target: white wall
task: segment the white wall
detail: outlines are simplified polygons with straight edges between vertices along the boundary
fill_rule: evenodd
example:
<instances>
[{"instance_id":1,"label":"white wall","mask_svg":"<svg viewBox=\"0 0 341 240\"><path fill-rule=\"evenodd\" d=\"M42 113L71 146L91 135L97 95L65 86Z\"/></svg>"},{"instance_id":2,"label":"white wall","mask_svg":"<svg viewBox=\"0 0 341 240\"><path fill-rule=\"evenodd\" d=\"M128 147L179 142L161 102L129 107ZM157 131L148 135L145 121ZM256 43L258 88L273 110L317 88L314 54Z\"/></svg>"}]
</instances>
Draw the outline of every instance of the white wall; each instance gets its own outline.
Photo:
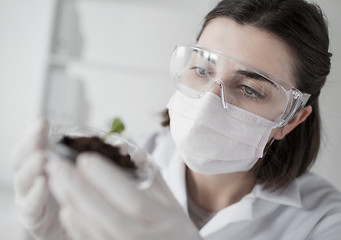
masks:
<instances>
[{"instance_id":1,"label":"white wall","mask_svg":"<svg viewBox=\"0 0 341 240\"><path fill-rule=\"evenodd\" d=\"M20 137L23 131L33 119L35 119L39 111L42 94L47 50L49 42L48 38L50 29L51 17L53 1L49 0L0 0L0 108L2 111L0 121L0 183L10 180L9 161L9 154L10 150Z\"/></svg>"},{"instance_id":2,"label":"white wall","mask_svg":"<svg viewBox=\"0 0 341 240\"><path fill-rule=\"evenodd\" d=\"M338 0L320 0L316 1L313 1L319 4L328 18L330 35L331 52L333 53L332 62L332 67L330 75L322 91L320 100L322 124L323 124L323 141L318 158L313 170L333 183L337 188L341 190L341 177L340 173L341 167L341 109L340 105L341 101L341 97L340 93L341 89L341 33L340 29L341 17L340 13L341 7L341 2Z\"/></svg>"}]
</instances>

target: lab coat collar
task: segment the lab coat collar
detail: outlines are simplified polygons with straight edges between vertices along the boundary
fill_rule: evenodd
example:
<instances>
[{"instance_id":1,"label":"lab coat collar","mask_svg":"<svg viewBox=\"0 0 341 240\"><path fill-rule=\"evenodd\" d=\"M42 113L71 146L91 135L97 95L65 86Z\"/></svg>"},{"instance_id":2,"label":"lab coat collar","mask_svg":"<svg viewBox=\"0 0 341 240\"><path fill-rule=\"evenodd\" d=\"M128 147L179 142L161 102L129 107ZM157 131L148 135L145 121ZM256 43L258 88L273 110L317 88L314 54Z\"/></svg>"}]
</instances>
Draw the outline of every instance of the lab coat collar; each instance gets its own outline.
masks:
<instances>
[{"instance_id":1,"label":"lab coat collar","mask_svg":"<svg viewBox=\"0 0 341 240\"><path fill-rule=\"evenodd\" d=\"M250 195L256 198L261 199L279 204L295 207L300 208L302 207L302 203L301 199L299 186L296 180L294 180L289 186L284 189L280 189L275 191L267 190L263 190L263 185L257 184L254 188Z\"/></svg>"},{"instance_id":2,"label":"lab coat collar","mask_svg":"<svg viewBox=\"0 0 341 240\"><path fill-rule=\"evenodd\" d=\"M205 237L223 228L227 225L233 223L243 221L250 221L258 217L264 213L264 212L269 211L279 205L286 205L296 207L302 207L298 184L295 180L290 186L283 190L273 191L263 190L262 185L257 184L250 193L244 196L240 201L229 206L221 210L200 230L200 234ZM261 200L263 200L271 204L273 206L266 209L256 209L255 202Z\"/></svg>"}]
</instances>

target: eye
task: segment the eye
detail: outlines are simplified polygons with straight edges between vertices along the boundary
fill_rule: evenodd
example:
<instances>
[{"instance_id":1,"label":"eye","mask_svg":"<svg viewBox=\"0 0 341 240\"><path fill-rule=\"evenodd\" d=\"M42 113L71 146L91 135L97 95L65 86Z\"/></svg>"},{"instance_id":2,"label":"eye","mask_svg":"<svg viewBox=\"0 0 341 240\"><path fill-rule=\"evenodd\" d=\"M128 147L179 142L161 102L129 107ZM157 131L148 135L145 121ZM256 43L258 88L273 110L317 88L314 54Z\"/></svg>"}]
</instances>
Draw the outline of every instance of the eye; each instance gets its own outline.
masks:
<instances>
[{"instance_id":1,"label":"eye","mask_svg":"<svg viewBox=\"0 0 341 240\"><path fill-rule=\"evenodd\" d=\"M195 66L191 68L191 70L195 70L196 74L202 77L208 76L212 76L210 75L213 73L208 70L204 68L197 66Z\"/></svg>"},{"instance_id":2,"label":"eye","mask_svg":"<svg viewBox=\"0 0 341 240\"><path fill-rule=\"evenodd\" d=\"M264 99L265 97L266 96L262 94L250 87L245 85L243 85L241 86L245 96L252 98L256 100L259 99Z\"/></svg>"}]
</instances>

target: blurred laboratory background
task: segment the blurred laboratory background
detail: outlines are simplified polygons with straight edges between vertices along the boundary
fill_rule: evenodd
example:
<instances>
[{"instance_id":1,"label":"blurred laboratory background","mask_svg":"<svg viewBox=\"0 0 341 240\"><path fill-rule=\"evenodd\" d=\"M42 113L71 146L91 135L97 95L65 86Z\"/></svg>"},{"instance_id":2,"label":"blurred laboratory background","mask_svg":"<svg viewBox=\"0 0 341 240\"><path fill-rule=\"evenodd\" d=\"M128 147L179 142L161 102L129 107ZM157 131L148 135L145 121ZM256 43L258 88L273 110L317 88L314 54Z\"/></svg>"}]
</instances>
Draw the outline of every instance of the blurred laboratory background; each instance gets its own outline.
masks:
<instances>
[{"instance_id":1,"label":"blurred laboratory background","mask_svg":"<svg viewBox=\"0 0 341 240\"><path fill-rule=\"evenodd\" d=\"M179 43L194 43L206 13L219 1L217 0L53 0L0 0L0 106L2 110L0 128L0 239L23 240L26 235L15 212L12 185L13 179L9 160L10 152L25 130L38 116L44 116L52 122L85 125L106 131L114 117L120 117L126 125L126 134L134 134L161 128L161 113L165 108L168 100L175 89L169 77L169 61L175 45ZM340 30L341 16L341 2L337 0L316 0L328 17L333 57L331 74L322 92L320 100L323 126L323 142L317 162L312 170L327 179L336 187L341 190L341 106L341 34Z\"/></svg>"}]
</instances>

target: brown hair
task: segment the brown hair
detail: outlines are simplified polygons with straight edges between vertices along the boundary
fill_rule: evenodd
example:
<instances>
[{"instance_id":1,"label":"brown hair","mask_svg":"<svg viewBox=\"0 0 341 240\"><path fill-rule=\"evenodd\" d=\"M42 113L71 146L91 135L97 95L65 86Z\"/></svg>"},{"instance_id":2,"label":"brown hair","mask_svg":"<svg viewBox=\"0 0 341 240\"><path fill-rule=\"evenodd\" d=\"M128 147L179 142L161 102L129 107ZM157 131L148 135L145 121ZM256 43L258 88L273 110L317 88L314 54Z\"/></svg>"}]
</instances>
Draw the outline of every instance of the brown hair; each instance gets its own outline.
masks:
<instances>
[{"instance_id":1,"label":"brown hair","mask_svg":"<svg viewBox=\"0 0 341 240\"><path fill-rule=\"evenodd\" d=\"M276 189L284 187L290 184L294 179L302 174L309 169L316 159L320 144L320 130L321 126L318 99L321 90L330 71L330 63L331 53L328 52L329 46L329 41L327 25L323 14L321 10L317 5L301 0L221 0L216 7L207 14L202 28L198 36L199 39L203 31L210 21L218 17L226 17L231 19L242 25L250 25L265 30L281 39L289 48L294 56L294 75L297 88L304 92L312 95L306 105L311 105L313 110L311 115L303 123L299 125L283 139L278 141L274 141L267 149L266 154L256 164L250 171L256 176L259 183L263 183L265 188ZM164 118L163 125L165 126L169 124L169 117L166 110L163 114Z\"/></svg>"}]
</instances>

